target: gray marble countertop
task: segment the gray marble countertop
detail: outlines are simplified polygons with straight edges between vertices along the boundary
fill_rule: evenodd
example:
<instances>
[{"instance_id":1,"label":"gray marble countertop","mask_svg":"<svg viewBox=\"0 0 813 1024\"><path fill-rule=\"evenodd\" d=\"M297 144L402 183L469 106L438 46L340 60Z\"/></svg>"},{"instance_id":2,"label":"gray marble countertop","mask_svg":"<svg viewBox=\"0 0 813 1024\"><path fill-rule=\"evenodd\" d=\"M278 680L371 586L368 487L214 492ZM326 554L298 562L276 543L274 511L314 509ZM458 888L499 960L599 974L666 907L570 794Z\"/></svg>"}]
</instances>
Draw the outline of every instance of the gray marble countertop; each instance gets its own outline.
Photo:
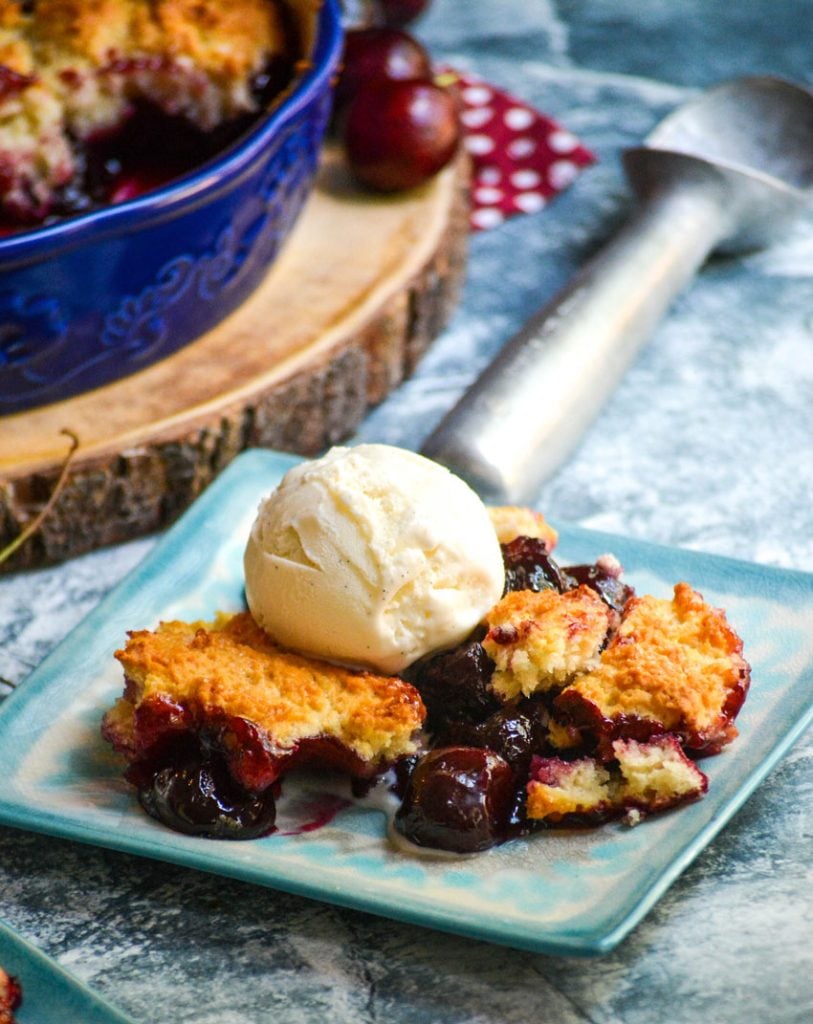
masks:
<instances>
[{"instance_id":1,"label":"gray marble countertop","mask_svg":"<svg viewBox=\"0 0 813 1024\"><path fill-rule=\"evenodd\" d=\"M175 867L0 828L0 915L140 1022L155 1024L318 1024L527 1024L615 1024L753 1022L787 1024L813 1021L813 739L807 735L622 945L602 959L584 961L522 953L395 923ZM562 121L598 153L600 160L547 209L473 238L468 283L460 311L409 381L363 423L360 437L415 447L497 348L615 227L630 202L617 162L620 148L638 141L663 114L699 87L740 74L772 72L803 82L813 79L809 41L813 0L775 0L720 4L702 0L480 0L474 5L438 0L419 28L436 56L503 85ZM813 563L813 213L768 252L713 262L680 298L576 452L539 494L539 506L555 518L652 540L811 571ZM0 676L16 685L152 546L148 539L0 582Z\"/></svg>"}]
</instances>

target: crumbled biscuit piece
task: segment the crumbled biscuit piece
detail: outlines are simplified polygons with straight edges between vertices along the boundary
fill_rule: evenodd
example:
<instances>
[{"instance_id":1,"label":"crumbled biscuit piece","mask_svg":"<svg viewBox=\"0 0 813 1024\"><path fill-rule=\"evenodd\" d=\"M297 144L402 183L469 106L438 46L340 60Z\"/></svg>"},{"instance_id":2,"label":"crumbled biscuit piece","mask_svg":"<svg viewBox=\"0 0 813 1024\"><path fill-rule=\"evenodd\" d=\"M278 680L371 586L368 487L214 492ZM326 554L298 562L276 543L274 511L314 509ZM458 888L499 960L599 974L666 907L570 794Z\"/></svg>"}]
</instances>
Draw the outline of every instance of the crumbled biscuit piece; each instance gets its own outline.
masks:
<instances>
[{"instance_id":1,"label":"crumbled biscuit piece","mask_svg":"<svg viewBox=\"0 0 813 1024\"><path fill-rule=\"evenodd\" d=\"M28 36L44 63L61 63L69 57L77 58L100 69L110 60L111 55L121 52L127 45L137 21L137 11L145 6L144 0L96 0L91 5L84 0L37 0L28 23Z\"/></svg>"},{"instance_id":2,"label":"crumbled biscuit piece","mask_svg":"<svg viewBox=\"0 0 813 1024\"><path fill-rule=\"evenodd\" d=\"M496 665L490 686L500 699L507 701L521 694L526 696L566 685L577 675L590 669L598 663L599 652L606 639L611 620L611 611L598 595L585 585L563 593L550 589L537 592L526 590L509 592L486 616L488 632L481 644Z\"/></svg>"},{"instance_id":3,"label":"crumbled biscuit piece","mask_svg":"<svg viewBox=\"0 0 813 1024\"><path fill-rule=\"evenodd\" d=\"M733 723L747 692L750 668L741 656L742 642L727 622L723 612L708 605L686 582L677 584L671 601L648 596L630 600L620 626L595 668L574 680L556 699L557 708L571 722L604 737L631 735L639 738L663 732L675 732L687 748L713 753L738 735Z\"/></svg>"},{"instance_id":4,"label":"crumbled biscuit piece","mask_svg":"<svg viewBox=\"0 0 813 1024\"><path fill-rule=\"evenodd\" d=\"M527 789L526 813L529 819L554 824L596 821L619 816L624 813L655 813L701 797L707 791L708 779L685 754L675 736L665 735L644 743L633 740L616 740L612 745L613 761L607 766L590 757L568 762L555 758L540 758L535 762Z\"/></svg>"},{"instance_id":5,"label":"crumbled biscuit piece","mask_svg":"<svg viewBox=\"0 0 813 1024\"><path fill-rule=\"evenodd\" d=\"M507 544L521 536L530 537L544 541L548 552L553 550L558 540L558 533L545 519L542 514L529 508L516 506L493 506L488 508L489 514L500 544Z\"/></svg>"},{"instance_id":6,"label":"crumbled biscuit piece","mask_svg":"<svg viewBox=\"0 0 813 1024\"><path fill-rule=\"evenodd\" d=\"M18 11L10 10L4 11L0 6L0 68L4 72L0 78L0 103L25 84L14 77L19 75L29 79L35 72L34 57L31 47L19 30L23 20Z\"/></svg>"},{"instance_id":7,"label":"crumbled biscuit piece","mask_svg":"<svg viewBox=\"0 0 813 1024\"><path fill-rule=\"evenodd\" d=\"M618 763L621 780L619 797L624 808L648 812L660 811L703 795L707 791L708 779L694 762L687 757L675 736L667 734L645 742L619 739L613 742L613 753Z\"/></svg>"},{"instance_id":8,"label":"crumbled biscuit piece","mask_svg":"<svg viewBox=\"0 0 813 1024\"><path fill-rule=\"evenodd\" d=\"M0 99L0 205L13 220L25 221L44 217L49 212L54 191L69 183L75 173L75 158L64 130L61 104L35 79Z\"/></svg>"},{"instance_id":9,"label":"crumbled biscuit piece","mask_svg":"<svg viewBox=\"0 0 813 1024\"><path fill-rule=\"evenodd\" d=\"M141 707L157 701L177 708L177 717L193 729L205 727L210 720L243 719L261 731L269 749L282 756L302 742L315 739L335 741L373 768L416 750L415 734L422 724L425 712L418 692L402 679L353 671L285 651L274 644L246 612L210 624L165 622L155 631L134 631L124 649L116 652L127 681L125 694L105 717L104 734L114 747L134 761L139 757L138 714Z\"/></svg>"},{"instance_id":10,"label":"crumbled biscuit piece","mask_svg":"<svg viewBox=\"0 0 813 1024\"><path fill-rule=\"evenodd\" d=\"M529 819L556 824L578 817L585 820L609 816L615 804L614 793L615 786L610 772L595 759L583 758L569 762L556 758L540 758L535 762L532 772L532 778L527 787L526 815Z\"/></svg>"}]
</instances>

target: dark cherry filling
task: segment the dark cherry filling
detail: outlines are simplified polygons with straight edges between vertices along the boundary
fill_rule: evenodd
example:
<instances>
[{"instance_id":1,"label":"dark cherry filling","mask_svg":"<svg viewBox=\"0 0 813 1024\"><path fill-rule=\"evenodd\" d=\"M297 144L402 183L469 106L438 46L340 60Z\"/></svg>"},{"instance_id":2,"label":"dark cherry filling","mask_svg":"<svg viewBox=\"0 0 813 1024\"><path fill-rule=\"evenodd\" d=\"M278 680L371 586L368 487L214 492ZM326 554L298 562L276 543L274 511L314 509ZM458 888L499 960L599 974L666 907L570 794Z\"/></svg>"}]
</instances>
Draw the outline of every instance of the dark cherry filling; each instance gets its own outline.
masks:
<instances>
[{"instance_id":1,"label":"dark cherry filling","mask_svg":"<svg viewBox=\"0 0 813 1024\"><path fill-rule=\"evenodd\" d=\"M289 768L313 762L348 774L355 779L372 779L379 769L330 736L308 737L288 748L273 748L258 728L244 718L225 715L199 726L190 710L165 698L149 698L141 703L136 713L133 758L124 775L138 791L141 804L149 814L177 831L214 838L249 839L267 834L274 828L275 810L274 797L279 795L278 779ZM331 803L330 815L320 814L317 823L326 823L340 807ZM319 826L306 823L305 832Z\"/></svg>"},{"instance_id":2,"label":"dark cherry filling","mask_svg":"<svg viewBox=\"0 0 813 1024\"><path fill-rule=\"evenodd\" d=\"M586 585L595 591L605 602L612 609L620 614L624 609L628 601L634 594L634 589L620 580L620 571L611 571L598 564L592 564L568 566L563 571L572 582L572 586Z\"/></svg>"},{"instance_id":3,"label":"dark cherry filling","mask_svg":"<svg viewBox=\"0 0 813 1024\"><path fill-rule=\"evenodd\" d=\"M132 764L125 775L138 791L140 803L150 815L176 831L208 838L241 840L257 838L275 831L276 801L280 794L279 774L293 762L317 761L323 766L336 766L348 772L360 771L358 758L331 739L321 737L308 740L286 752L277 754L267 748L255 726L241 718L232 717L199 731L170 729L160 734L147 754ZM317 801L309 800L292 812L289 805L282 835L293 835L312 831L329 823L348 802L345 798L326 797ZM151 714L157 720L162 711L153 707Z\"/></svg>"},{"instance_id":4,"label":"dark cherry filling","mask_svg":"<svg viewBox=\"0 0 813 1024\"><path fill-rule=\"evenodd\" d=\"M417 754L403 756L398 759L392 767L393 781L390 786L390 791L403 801L410 779L419 760L421 755ZM374 781L366 781L360 785L354 781L353 790L354 795L360 797L366 796Z\"/></svg>"},{"instance_id":5,"label":"dark cherry filling","mask_svg":"<svg viewBox=\"0 0 813 1024\"><path fill-rule=\"evenodd\" d=\"M529 590L537 592L547 589L554 589L560 592L570 589L573 585L565 573L549 555L546 542L537 538L520 536L508 543L501 546L506 573L505 592L523 590Z\"/></svg>"},{"instance_id":6,"label":"dark cherry filling","mask_svg":"<svg viewBox=\"0 0 813 1024\"><path fill-rule=\"evenodd\" d=\"M427 725L430 731L436 731L453 721L480 721L499 708L499 703L488 686L494 669L494 663L486 653L478 637L473 636L457 647L418 662L408 672L409 681L419 690L428 712Z\"/></svg>"},{"instance_id":7,"label":"dark cherry filling","mask_svg":"<svg viewBox=\"0 0 813 1024\"><path fill-rule=\"evenodd\" d=\"M32 209L25 216L7 210L0 220L0 235L42 224L49 225L74 216L140 196L189 173L230 146L257 121L261 114L251 114L233 119L210 132L204 132L182 117L170 116L150 103L136 103L123 122L114 129L72 144L78 172L70 183L56 193L53 203L47 211ZM252 81L252 92L261 111L266 110L292 79L294 66L290 58L275 55ZM0 66L0 99L31 84L25 78ZM136 60L111 65L110 71L139 71Z\"/></svg>"},{"instance_id":8,"label":"dark cherry filling","mask_svg":"<svg viewBox=\"0 0 813 1024\"><path fill-rule=\"evenodd\" d=\"M635 740L639 742L647 742L666 731L661 722L636 715L620 714L608 719L593 702L585 700L580 694L565 690L554 699L553 705L563 720L581 733L585 745L588 749L592 747L601 760L613 760L612 742L617 739Z\"/></svg>"},{"instance_id":9,"label":"dark cherry filling","mask_svg":"<svg viewBox=\"0 0 813 1024\"><path fill-rule=\"evenodd\" d=\"M257 793L249 791L234 781L222 752L210 743L206 735L187 733L177 739L170 750L165 750L162 760L142 765L142 780L138 789L140 802L148 814L175 830L188 834L212 838L239 840L257 838L274 830L276 810L273 788Z\"/></svg>"},{"instance_id":10,"label":"dark cherry filling","mask_svg":"<svg viewBox=\"0 0 813 1024\"><path fill-rule=\"evenodd\" d=\"M395 828L404 837L417 845L457 852L479 852L505 840L508 836L516 806L516 781L514 772L503 758L489 750L460 746L435 749L420 759L411 775L402 804L395 816Z\"/></svg>"},{"instance_id":11,"label":"dark cherry filling","mask_svg":"<svg viewBox=\"0 0 813 1024\"><path fill-rule=\"evenodd\" d=\"M529 700L516 704L511 704L495 712L480 723L452 722L442 736L440 742L444 745L462 745L490 750L504 759L518 775L527 774L532 756L547 747L546 728L549 713L541 703Z\"/></svg>"}]
</instances>

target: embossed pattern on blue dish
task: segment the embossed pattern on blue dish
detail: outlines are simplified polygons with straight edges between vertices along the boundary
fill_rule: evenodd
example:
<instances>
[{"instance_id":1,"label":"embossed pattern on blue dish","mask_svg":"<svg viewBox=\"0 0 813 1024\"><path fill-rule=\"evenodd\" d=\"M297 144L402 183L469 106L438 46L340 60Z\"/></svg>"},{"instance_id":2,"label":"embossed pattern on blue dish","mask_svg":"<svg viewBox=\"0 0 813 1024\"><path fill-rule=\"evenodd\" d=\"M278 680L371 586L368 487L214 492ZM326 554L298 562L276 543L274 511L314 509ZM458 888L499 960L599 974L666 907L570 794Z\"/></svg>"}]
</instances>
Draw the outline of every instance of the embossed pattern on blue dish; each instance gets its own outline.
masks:
<instances>
[{"instance_id":1,"label":"embossed pattern on blue dish","mask_svg":"<svg viewBox=\"0 0 813 1024\"><path fill-rule=\"evenodd\" d=\"M310 190L331 105L331 81L342 49L338 0L323 0L310 67L279 106L233 147L192 174L137 199L78 216L55 225L0 239L0 416L51 403L133 373L174 352L213 327L244 300L259 283L291 230Z\"/></svg>"},{"instance_id":2,"label":"embossed pattern on blue dish","mask_svg":"<svg viewBox=\"0 0 813 1024\"><path fill-rule=\"evenodd\" d=\"M702 761L710 780L709 794L696 804L652 818L634 829L615 824L594 830L541 833L464 860L416 860L389 847L382 813L363 806L349 807L326 827L304 835L276 836L245 843L222 843L175 834L147 817L120 776L121 764L99 738L100 715L122 691L121 671L111 655L128 630L154 626L160 618L201 618L242 605L242 549L259 500L298 459L266 451L251 451L237 458L122 584L117 587L0 707L0 822L168 861L427 926L545 953L592 954L607 952L624 937L735 812L813 718L813 576L567 527L561 528L560 551L564 563L586 561L613 550L639 591L668 596L675 581L686 578L714 604L723 607L742 636L754 671L751 693L737 722L742 736L719 756ZM314 783L290 778L284 783L287 794Z\"/></svg>"},{"instance_id":3,"label":"embossed pattern on blue dish","mask_svg":"<svg viewBox=\"0 0 813 1024\"><path fill-rule=\"evenodd\" d=\"M112 1007L12 929L0 922L0 965L21 983L23 997L22 1005L15 1015L16 1024L134 1024L130 1020Z\"/></svg>"}]
</instances>

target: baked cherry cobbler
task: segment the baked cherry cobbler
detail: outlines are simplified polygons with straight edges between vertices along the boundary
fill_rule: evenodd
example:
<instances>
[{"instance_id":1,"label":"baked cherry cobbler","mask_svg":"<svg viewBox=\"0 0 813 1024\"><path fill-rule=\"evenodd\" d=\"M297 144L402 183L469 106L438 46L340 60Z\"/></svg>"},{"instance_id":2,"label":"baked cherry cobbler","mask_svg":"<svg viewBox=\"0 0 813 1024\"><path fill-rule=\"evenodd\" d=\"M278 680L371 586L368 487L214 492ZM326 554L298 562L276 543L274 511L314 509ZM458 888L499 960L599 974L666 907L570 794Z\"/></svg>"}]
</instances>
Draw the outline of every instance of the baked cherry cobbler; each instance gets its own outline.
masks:
<instances>
[{"instance_id":1,"label":"baked cherry cobbler","mask_svg":"<svg viewBox=\"0 0 813 1024\"><path fill-rule=\"evenodd\" d=\"M542 516L527 509L498 508L482 514L502 567L496 591L451 645L432 633L426 640L427 653L392 674L369 670L373 662L394 664L390 637L406 650L424 624L412 614L409 637L403 637L403 621L384 622L355 659L368 667L353 669L280 646L255 620L266 617L256 580L279 602L297 604L287 592L303 586L329 635L329 600L318 588L344 570L375 582L357 597L375 622L382 593L394 594L402 607L405 593L422 586L411 535L420 536L437 591L453 589L449 554L409 501L371 483L365 458L381 473L380 446L361 446L295 470L261 511L246 552L247 592L252 611L219 617L214 623L162 623L155 632L137 631L116 655L125 670L126 692L105 717L102 733L128 761L127 774L147 812L175 829L207 836L250 838L270 832L285 774L303 762L347 773L358 792L380 781L400 796L393 828L416 846L476 852L512 837L555 826L586 826L621 818L629 822L703 796L708 784L696 758L717 753L737 735L734 721L746 696L750 677L740 641L723 614L682 581L669 599L638 595L623 581L621 566L608 554L589 565L559 566L552 555L558 536ZM401 526L392 533L390 553L378 551L370 524L381 509ZM326 556L325 537L342 545L342 559ZM456 534L465 533L459 509L449 515ZM253 566L261 542L265 561L260 576ZM274 591L274 568L285 574L286 586ZM397 558L403 559L391 586L386 575ZM433 597L422 592L418 609Z\"/></svg>"},{"instance_id":2,"label":"baked cherry cobbler","mask_svg":"<svg viewBox=\"0 0 813 1024\"><path fill-rule=\"evenodd\" d=\"M4 0L0 7L0 217L6 229L40 223L129 198L191 169L233 140L291 78L297 55L296 31L289 9L279 0L103 0L91 4L78 0Z\"/></svg>"},{"instance_id":3,"label":"baked cherry cobbler","mask_svg":"<svg viewBox=\"0 0 813 1024\"><path fill-rule=\"evenodd\" d=\"M299 763L313 762L345 771L355 779L371 779L402 757L414 753L425 712L418 691L398 677L358 673L283 650L271 641L246 612L209 624L163 623L156 632L133 632L125 649L116 654L125 671L126 693L104 719L104 734L130 762L126 777L139 788L141 802L151 814L184 831L244 838L269 831L274 825L274 786L282 774Z\"/></svg>"},{"instance_id":4,"label":"baked cherry cobbler","mask_svg":"<svg viewBox=\"0 0 813 1024\"><path fill-rule=\"evenodd\" d=\"M0 1024L15 1024L14 1011L20 1007L22 1000L22 990L17 980L9 975L0 966Z\"/></svg>"}]
</instances>

